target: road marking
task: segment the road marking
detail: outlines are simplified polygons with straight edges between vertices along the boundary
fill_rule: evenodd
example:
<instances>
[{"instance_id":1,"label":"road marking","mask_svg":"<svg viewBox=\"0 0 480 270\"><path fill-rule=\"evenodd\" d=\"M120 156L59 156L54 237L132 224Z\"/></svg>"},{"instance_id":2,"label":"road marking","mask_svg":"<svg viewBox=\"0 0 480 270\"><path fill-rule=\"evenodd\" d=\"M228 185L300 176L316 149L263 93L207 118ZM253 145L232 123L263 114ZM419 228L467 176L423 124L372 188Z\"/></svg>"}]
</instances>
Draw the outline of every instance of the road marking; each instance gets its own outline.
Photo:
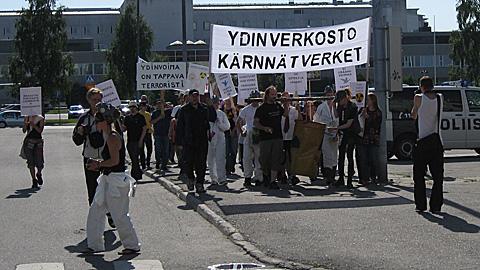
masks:
<instances>
[{"instance_id":1,"label":"road marking","mask_svg":"<svg viewBox=\"0 0 480 270\"><path fill-rule=\"evenodd\" d=\"M64 270L64 267L63 263L34 263L32 264L25 264L17 265L16 270Z\"/></svg>"},{"instance_id":2,"label":"road marking","mask_svg":"<svg viewBox=\"0 0 480 270\"><path fill-rule=\"evenodd\" d=\"M161 262L157 260L132 260L128 261L114 261L114 269L117 270L164 270L163 266Z\"/></svg>"}]
</instances>

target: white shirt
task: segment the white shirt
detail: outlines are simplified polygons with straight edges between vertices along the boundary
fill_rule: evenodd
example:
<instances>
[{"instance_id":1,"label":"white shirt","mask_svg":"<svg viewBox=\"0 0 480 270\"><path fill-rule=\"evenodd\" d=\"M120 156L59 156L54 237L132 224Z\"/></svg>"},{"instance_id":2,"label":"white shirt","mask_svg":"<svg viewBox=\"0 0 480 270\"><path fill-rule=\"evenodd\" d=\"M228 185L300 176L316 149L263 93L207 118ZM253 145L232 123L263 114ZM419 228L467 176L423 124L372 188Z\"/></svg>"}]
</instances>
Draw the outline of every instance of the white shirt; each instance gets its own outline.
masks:
<instances>
[{"instance_id":1,"label":"white shirt","mask_svg":"<svg viewBox=\"0 0 480 270\"><path fill-rule=\"evenodd\" d=\"M211 130L212 131L215 133L215 137L218 133L219 134L224 136L224 132L230 129L230 123L229 123L227 115L222 111L220 110L216 110L216 114L217 114L216 120L214 123L210 122Z\"/></svg>"},{"instance_id":2,"label":"white shirt","mask_svg":"<svg viewBox=\"0 0 480 270\"><path fill-rule=\"evenodd\" d=\"M250 104L249 105L240 110L239 117L245 121L246 127L247 132L252 131L254 126L253 127L255 113L257 109L260 106L254 107Z\"/></svg>"},{"instance_id":3,"label":"white shirt","mask_svg":"<svg viewBox=\"0 0 480 270\"><path fill-rule=\"evenodd\" d=\"M283 116L282 115L281 125L283 137L283 140L293 140L294 131L295 125L295 120L299 119L298 118L298 112L295 107L291 106L290 105L289 112L289 128L287 133L284 132L285 117Z\"/></svg>"},{"instance_id":4,"label":"white shirt","mask_svg":"<svg viewBox=\"0 0 480 270\"><path fill-rule=\"evenodd\" d=\"M171 116L173 119L176 115L178 111L182 106L183 105L176 105L172 110Z\"/></svg>"},{"instance_id":5,"label":"white shirt","mask_svg":"<svg viewBox=\"0 0 480 270\"><path fill-rule=\"evenodd\" d=\"M431 100L426 94L420 94L417 96L421 96L422 100L421 99L421 104L418 110L418 131L419 129L418 135L419 139L424 138L434 133L440 133L439 126L438 128L439 119L441 116L440 114L437 118L437 110L438 112L437 103L437 98ZM441 104L440 112L442 112L442 101ZM440 96L441 100L443 98Z\"/></svg>"},{"instance_id":6,"label":"white shirt","mask_svg":"<svg viewBox=\"0 0 480 270\"><path fill-rule=\"evenodd\" d=\"M313 121L317 123L322 123L327 125L327 127L336 127L336 119L334 114L333 109L331 110L328 104L328 102L323 102L317 109L315 115L314 113L314 117Z\"/></svg>"}]
</instances>

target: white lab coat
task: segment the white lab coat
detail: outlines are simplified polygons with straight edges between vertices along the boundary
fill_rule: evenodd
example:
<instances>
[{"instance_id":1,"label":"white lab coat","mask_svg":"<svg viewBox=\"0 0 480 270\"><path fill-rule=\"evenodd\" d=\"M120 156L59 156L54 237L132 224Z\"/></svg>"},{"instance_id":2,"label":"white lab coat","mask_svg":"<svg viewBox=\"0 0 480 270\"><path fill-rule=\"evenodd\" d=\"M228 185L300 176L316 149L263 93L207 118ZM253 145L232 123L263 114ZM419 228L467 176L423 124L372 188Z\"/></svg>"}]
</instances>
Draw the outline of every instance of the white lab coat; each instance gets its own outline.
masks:
<instances>
[{"instance_id":1,"label":"white lab coat","mask_svg":"<svg viewBox=\"0 0 480 270\"><path fill-rule=\"evenodd\" d=\"M215 123L210 122L210 128L213 136L209 144L207 160L209 171L210 176L212 183L222 183L226 181L226 157L225 150L226 152L225 131L230 130L230 124L227 116L224 112L220 110L216 110L217 116Z\"/></svg>"},{"instance_id":2,"label":"white lab coat","mask_svg":"<svg viewBox=\"0 0 480 270\"><path fill-rule=\"evenodd\" d=\"M101 251L105 250L103 235L105 227L106 212L110 213L115 224L124 248L129 249L139 250L140 246L137 235L130 218L129 211L129 197L133 196L135 180L125 172L113 172L108 175L101 174L97 181L98 184L93 202L89 210L87 221L87 243L88 247L96 251Z\"/></svg>"},{"instance_id":3,"label":"white lab coat","mask_svg":"<svg viewBox=\"0 0 480 270\"><path fill-rule=\"evenodd\" d=\"M262 172L259 160L260 154L260 149L259 144L253 144L253 128L254 116L256 111L258 107L254 107L250 104L242 109L239 114L239 118L241 118L245 121L245 125L246 135L244 139L243 148L243 159L244 177L260 182L263 181L263 172Z\"/></svg>"},{"instance_id":4,"label":"white lab coat","mask_svg":"<svg viewBox=\"0 0 480 270\"><path fill-rule=\"evenodd\" d=\"M322 148L323 166L326 168L332 168L338 165L338 140L334 138L337 136L336 132L328 132L326 129L323 139ZM324 102L318 107L314 117L314 122L326 124L326 127L338 127L338 118L336 118L332 107L332 111L328 105L328 102Z\"/></svg>"}]
</instances>

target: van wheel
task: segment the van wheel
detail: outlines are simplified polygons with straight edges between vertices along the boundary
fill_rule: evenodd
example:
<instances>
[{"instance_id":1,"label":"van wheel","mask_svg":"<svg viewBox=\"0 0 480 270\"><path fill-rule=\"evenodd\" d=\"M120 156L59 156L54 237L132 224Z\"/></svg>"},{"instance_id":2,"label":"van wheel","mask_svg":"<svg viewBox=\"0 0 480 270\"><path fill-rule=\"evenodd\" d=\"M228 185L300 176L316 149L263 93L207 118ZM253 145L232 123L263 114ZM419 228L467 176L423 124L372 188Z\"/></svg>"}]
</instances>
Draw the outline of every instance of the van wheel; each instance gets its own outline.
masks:
<instances>
[{"instance_id":1,"label":"van wheel","mask_svg":"<svg viewBox=\"0 0 480 270\"><path fill-rule=\"evenodd\" d=\"M0 128L5 128L7 125L5 122L0 122Z\"/></svg>"},{"instance_id":2,"label":"van wheel","mask_svg":"<svg viewBox=\"0 0 480 270\"><path fill-rule=\"evenodd\" d=\"M476 153L480 155L480 148L475 148L477 149L474 149Z\"/></svg>"},{"instance_id":3,"label":"van wheel","mask_svg":"<svg viewBox=\"0 0 480 270\"><path fill-rule=\"evenodd\" d=\"M411 136L406 136L398 139L395 149L395 156L400 160L408 160L412 159L412 155L415 144L415 138Z\"/></svg>"}]
</instances>

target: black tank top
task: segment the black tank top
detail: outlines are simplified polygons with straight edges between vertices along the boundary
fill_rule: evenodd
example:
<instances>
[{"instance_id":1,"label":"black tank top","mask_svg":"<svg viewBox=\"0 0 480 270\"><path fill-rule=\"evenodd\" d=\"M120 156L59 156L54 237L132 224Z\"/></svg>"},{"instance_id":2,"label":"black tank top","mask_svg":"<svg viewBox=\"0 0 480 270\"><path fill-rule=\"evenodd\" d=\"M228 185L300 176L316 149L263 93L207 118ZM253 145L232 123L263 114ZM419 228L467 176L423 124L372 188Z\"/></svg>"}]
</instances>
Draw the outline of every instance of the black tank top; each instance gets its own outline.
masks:
<instances>
[{"instance_id":1,"label":"black tank top","mask_svg":"<svg viewBox=\"0 0 480 270\"><path fill-rule=\"evenodd\" d=\"M119 135L117 132L113 131L112 130L112 134L116 134L121 140L121 147L119 155L119 162L116 166L106 168L102 168L102 172L104 175L108 175L112 172L123 172L126 170L125 159L126 153L123 139ZM103 150L101 154L103 160L107 160L111 158L110 155L108 145L106 142Z\"/></svg>"},{"instance_id":2,"label":"black tank top","mask_svg":"<svg viewBox=\"0 0 480 270\"><path fill-rule=\"evenodd\" d=\"M28 139L42 139L42 137L41 133L40 133L34 128L33 127L29 127L29 130L26 137ZM36 126L40 127L40 123L39 121L36 125Z\"/></svg>"}]
</instances>

